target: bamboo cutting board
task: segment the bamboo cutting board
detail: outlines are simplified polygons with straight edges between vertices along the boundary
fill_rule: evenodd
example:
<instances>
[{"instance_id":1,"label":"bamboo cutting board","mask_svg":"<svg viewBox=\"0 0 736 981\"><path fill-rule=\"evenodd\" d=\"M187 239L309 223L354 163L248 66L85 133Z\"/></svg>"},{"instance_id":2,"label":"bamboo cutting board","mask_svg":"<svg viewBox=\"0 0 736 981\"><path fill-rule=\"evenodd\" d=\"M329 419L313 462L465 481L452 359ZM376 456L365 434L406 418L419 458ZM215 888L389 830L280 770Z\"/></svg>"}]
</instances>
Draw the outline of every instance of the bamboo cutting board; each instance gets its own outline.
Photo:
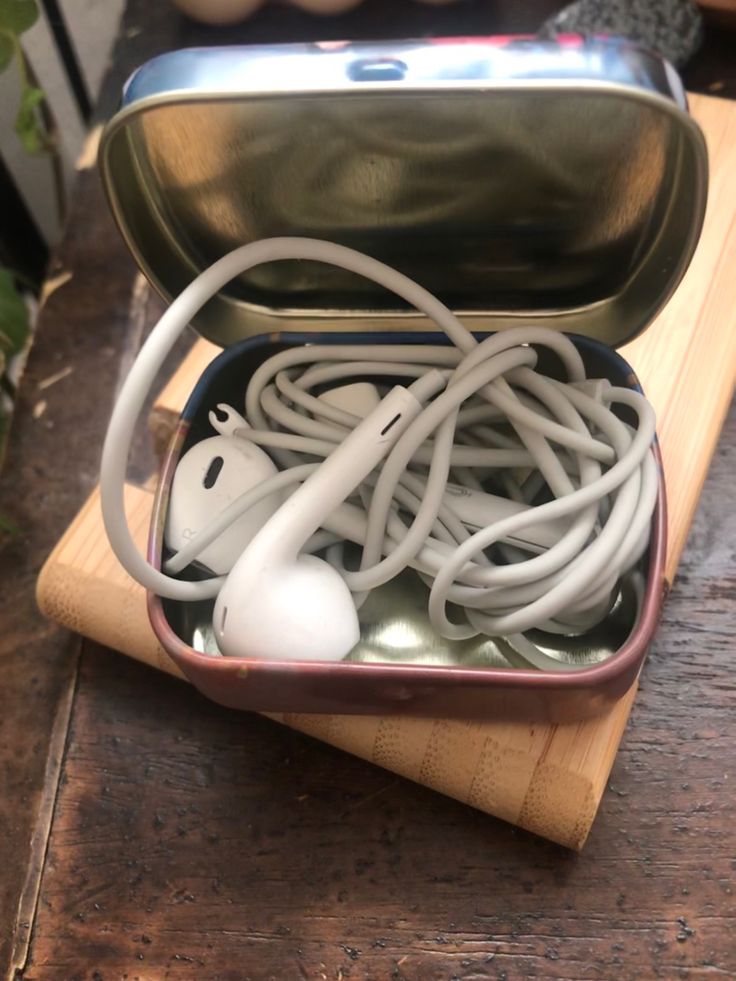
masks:
<instances>
[{"instance_id":1,"label":"bamboo cutting board","mask_svg":"<svg viewBox=\"0 0 736 981\"><path fill-rule=\"evenodd\" d=\"M571 848L581 849L591 826L634 700L633 689L604 715L594 720L563 726L368 717L287 715L273 718ZM691 110L706 134L711 168L709 203L702 238L688 273L672 300L646 333L622 351L632 363L656 409L668 488L669 522L668 580L673 579L736 378L736 104L701 96L691 98ZM48 560L38 582L38 603L48 616L100 642L173 674L179 673L157 643L147 619L144 591L126 576L107 546L95 491ZM199 341L161 395L150 419L156 445L163 446L196 379L218 349ZM153 502L150 488L127 488L127 503L132 527L142 548Z\"/></svg>"}]
</instances>

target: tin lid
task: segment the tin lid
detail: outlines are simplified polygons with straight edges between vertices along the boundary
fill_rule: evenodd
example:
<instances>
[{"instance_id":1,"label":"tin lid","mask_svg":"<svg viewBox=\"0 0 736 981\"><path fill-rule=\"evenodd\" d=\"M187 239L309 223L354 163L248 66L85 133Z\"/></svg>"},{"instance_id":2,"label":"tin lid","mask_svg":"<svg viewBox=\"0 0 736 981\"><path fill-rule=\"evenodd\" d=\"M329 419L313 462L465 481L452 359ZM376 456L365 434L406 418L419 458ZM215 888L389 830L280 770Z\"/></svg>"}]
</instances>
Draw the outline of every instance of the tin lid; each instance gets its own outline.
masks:
<instances>
[{"instance_id":1,"label":"tin lid","mask_svg":"<svg viewBox=\"0 0 736 981\"><path fill-rule=\"evenodd\" d=\"M196 274L234 247L272 235L305 235L347 244L395 266L439 296L474 329L498 329L521 320L594 337L615 347L646 327L676 287L695 249L706 203L707 161L702 132L688 115L682 86L672 67L657 57L623 41L572 37L555 42L510 38L195 49L163 55L140 68L127 83L122 107L104 131L100 153L102 176L116 221L140 267L166 299L176 296ZM201 311L193 326L220 345L269 329L427 329L422 317L400 307L395 297L352 275L317 263L282 262L256 268L232 282Z\"/></svg>"}]
</instances>

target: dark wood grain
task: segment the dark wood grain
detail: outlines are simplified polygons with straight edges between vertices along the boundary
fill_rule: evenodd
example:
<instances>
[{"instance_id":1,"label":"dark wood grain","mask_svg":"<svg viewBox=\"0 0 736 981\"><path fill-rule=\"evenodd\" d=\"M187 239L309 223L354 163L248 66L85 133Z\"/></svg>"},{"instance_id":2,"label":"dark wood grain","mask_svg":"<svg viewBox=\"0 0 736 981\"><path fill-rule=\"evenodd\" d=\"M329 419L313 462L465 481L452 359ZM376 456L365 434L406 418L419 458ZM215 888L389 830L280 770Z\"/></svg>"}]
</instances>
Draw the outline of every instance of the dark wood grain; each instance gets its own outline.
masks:
<instances>
[{"instance_id":1,"label":"dark wood grain","mask_svg":"<svg viewBox=\"0 0 736 981\"><path fill-rule=\"evenodd\" d=\"M24 887L32 899L34 866L45 845L43 823L64 743L68 704L75 682L80 640L42 618L34 603L35 582L44 560L97 481L102 440L116 390L148 327L160 313L161 303L145 287L142 305L132 301L136 269L115 228L104 201L96 171L80 173L66 235L52 266L51 276L68 271L72 278L51 295L43 310L20 392L0 489L0 513L18 526L18 534L0 537L0 671L0 924L0 970L8 963L29 929L23 915L16 924L18 903ZM135 450L132 474L139 477L152 471L153 458L143 425ZM178 347L161 376L193 341L187 337ZM63 370L71 372L46 388L46 382Z\"/></svg>"},{"instance_id":2,"label":"dark wood grain","mask_svg":"<svg viewBox=\"0 0 736 981\"><path fill-rule=\"evenodd\" d=\"M74 279L52 296L42 319L38 343L32 352L22 388L0 490L0 512L15 522L21 531L0 543L0 670L0 763L3 783L0 795L0 919L0 964L6 963L11 947L16 904L28 867L31 840L43 792L55 714L73 685L79 641L42 619L35 609L34 586L39 569L63 526L73 516L81 500L96 481L100 442L118 375L121 350L126 342L127 300L134 267L113 233L112 224L100 206L95 176L86 173L80 180L69 232L57 262L74 273ZM48 389L39 390L39 383L69 365L74 372ZM44 399L45 413L35 420L32 409ZM118 265L120 276L108 276L110 260ZM99 237L106 241L104 249L94 247ZM99 318L101 305L108 316ZM77 396L85 391L90 401Z\"/></svg>"},{"instance_id":3,"label":"dark wood grain","mask_svg":"<svg viewBox=\"0 0 736 981\"><path fill-rule=\"evenodd\" d=\"M733 411L707 484L686 556L644 676L634 715L585 852L578 857L260 718L219 710L182 685L89 644L85 648L26 981L99 978L336 979L625 978L736 977L733 805L734 764L732 655L736 641L736 517L723 513L736 467L736 417Z\"/></svg>"},{"instance_id":4,"label":"dark wood grain","mask_svg":"<svg viewBox=\"0 0 736 981\"><path fill-rule=\"evenodd\" d=\"M736 466L736 417L729 419L684 560L601 811L583 856L572 855L260 718L219 711L185 687L94 646L80 643L38 616L32 589L42 561L96 480L101 441L117 383L159 307L152 297L130 307L136 270L112 225L95 172L81 173L56 267L74 275L46 304L24 383L0 493L0 512L16 520L21 533L0 545L0 667L0 978L9 963L31 979L334 979L735 977L736 973L733 806L734 758L732 657L736 644L736 525L731 504ZM467 3L439 10L383 0L331 21L274 6L244 26L228 31L197 28L163 4L132 0L104 89L98 116L108 115L131 68L162 50L189 44L305 38L531 30L559 4ZM721 33L712 64L703 52L691 71L698 88L734 95ZM38 384L67 365L74 372L44 391ZM143 440L136 451L140 473L148 464ZM29 918L15 922L21 895ZM46 411L37 419L32 411L43 398Z\"/></svg>"}]
</instances>

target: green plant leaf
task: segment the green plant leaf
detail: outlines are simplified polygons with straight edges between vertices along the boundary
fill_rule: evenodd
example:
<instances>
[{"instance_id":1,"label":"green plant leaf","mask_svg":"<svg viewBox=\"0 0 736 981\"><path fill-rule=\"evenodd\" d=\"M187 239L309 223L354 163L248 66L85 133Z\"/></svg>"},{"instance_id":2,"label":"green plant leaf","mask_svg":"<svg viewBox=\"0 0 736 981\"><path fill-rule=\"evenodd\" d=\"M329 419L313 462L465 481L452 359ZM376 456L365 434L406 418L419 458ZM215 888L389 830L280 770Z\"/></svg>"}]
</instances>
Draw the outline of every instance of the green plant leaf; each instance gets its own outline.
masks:
<instances>
[{"instance_id":1,"label":"green plant leaf","mask_svg":"<svg viewBox=\"0 0 736 981\"><path fill-rule=\"evenodd\" d=\"M14 128L27 153L31 155L43 153L48 149L48 138L42 122L37 112L37 108L44 100L44 92L38 88L28 86L23 90Z\"/></svg>"},{"instance_id":2,"label":"green plant leaf","mask_svg":"<svg viewBox=\"0 0 736 981\"><path fill-rule=\"evenodd\" d=\"M14 46L10 37L0 33L0 72L4 71L11 62L14 54Z\"/></svg>"},{"instance_id":3,"label":"green plant leaf","mask_svg":"<svg viewBox=\"0 0 736 981\"><path fill-rule=\"evenodd\" d=\"M38 18L39 12L35 0L0 0L0 28L11 32L17 36L31 28Z\"/></svg>"},{"instance_id":4,"label":"green plant leaf","mask_svg":"<svg viewBox=\"0 0 736 981\"><path fill-rule=\"evenodd\" d=\"M22 349L28 336L30 329L28 310L22 297L16 289L12 276L7 269L0 268L0 347L9 356L16 354Z\"/></svg>"}]
</instances>

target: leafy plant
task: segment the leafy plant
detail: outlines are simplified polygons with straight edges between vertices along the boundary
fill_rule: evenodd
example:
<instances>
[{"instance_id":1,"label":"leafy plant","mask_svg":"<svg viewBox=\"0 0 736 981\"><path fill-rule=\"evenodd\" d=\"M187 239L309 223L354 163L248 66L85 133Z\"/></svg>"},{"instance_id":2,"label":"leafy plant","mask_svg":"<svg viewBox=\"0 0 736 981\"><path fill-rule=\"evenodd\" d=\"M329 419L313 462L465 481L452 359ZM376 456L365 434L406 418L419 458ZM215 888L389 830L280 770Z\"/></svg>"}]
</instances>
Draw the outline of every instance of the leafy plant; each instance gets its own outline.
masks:
<instances>
[{"instance_id":1,"label":"leafy plant","mask_svg":"<svg viewBox=\"0 0 736 981\"><path fill-rule=\"evenodd\" d=\"M54 149L54 142L43 119L42 108L45 99L43 91L36 85L20 41L20 36L33 26L39 15L35 0L0 0L0 72L4 71L14 60L19 71L21 86L21 97L15 123L15 131L27 152L33 155L49 152Z\"/></svg>"},{"instance_id":2,"label":"leafy plant","mask_svg":"<svg viewBox=\"0 0 736 981\"><path fill-rule=\"evenodd\" d=\"M13 276L7 269L0 268L0 356L3 360L0 364L0 372L4 371L4 360L21 352L23 348L29 332L29 319L27 305L16 288Z\"/></svg>"},{"instance_id":3,"label":"leafy plant","mask_svg":"<svg viewBox=\"0 0 736 981\"><path fill-rule=\"evenodd\" d=\"M5 71L14 60L17 65L21 82L21 97L14 128L28 154L36 154L48 149L45 128L39 118L39 107L44 98L43 91L31 83L26 58L20 42L20 35L32 27L38 17L38 9L34 0L0 0L0 72ZM9 270L0 268L0 375L4 375L7 360L22 349L30 329L27 307L16 287L15 278Z\"/></svg>"},{"instance_id":4,"label":"leafy plant","mask_svg":"<svg viewBox=\"0 0 736 981\"><path fill-rule=\"evenodd\" d=\"M53 118L21 44L21 36L35 24L40 14L35 0L0 0L0 74L15 64L19 74L21 93L14 125L15 132L27 153L34 156L42 155L50 157L60 217L64 209L64 189ZM31 329L28 307L18 288L19 275L9 269L0 267L0 463L7 430L6 408L11 407L14 389L7 373L8 362L25 348ZM0 515L0 530L12 530L12 525Z\"/></svg>"}]
</instances>

